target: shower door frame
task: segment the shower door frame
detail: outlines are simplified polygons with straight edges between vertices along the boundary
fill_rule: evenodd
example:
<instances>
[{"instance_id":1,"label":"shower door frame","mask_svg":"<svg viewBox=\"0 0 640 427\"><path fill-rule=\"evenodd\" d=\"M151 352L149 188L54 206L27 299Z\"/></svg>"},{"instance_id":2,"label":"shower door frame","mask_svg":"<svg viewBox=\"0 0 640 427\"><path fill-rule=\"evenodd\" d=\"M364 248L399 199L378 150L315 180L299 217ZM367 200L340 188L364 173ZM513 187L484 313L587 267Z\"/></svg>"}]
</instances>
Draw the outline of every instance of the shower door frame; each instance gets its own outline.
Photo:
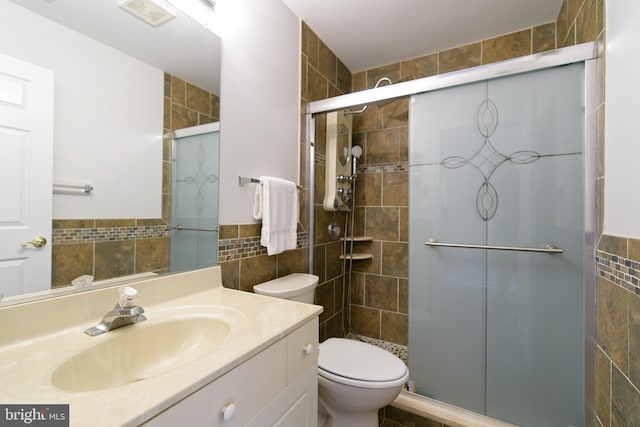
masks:
<instances>
[{"instance_id":1,"label":"shower door frame","mask_svg":"<svg viewBox=\"0 0 640 427\"><path fill-rule=\"evenodd\" d=\"M584 62L584 89L585 99L584 136L584 194L583 279L584 303L583 307L585 363L584 382L585 420L589 420L595 406L595 371L596 335L595 291L596 189L596 109L597 105L596 82L596 60L598 51L596 42L590 42L545 52L452 72L389 85L307 103L304 113L305 119L304 125L307 154L307 181L309 185L309 235L314 237L314 201L315 115L349 108L358 107L375 102L398 99L418 94L486 80L580 62ZM314 257L313 244L309 244L309 266L311 272Z\"/></svg>"}]
</instances>

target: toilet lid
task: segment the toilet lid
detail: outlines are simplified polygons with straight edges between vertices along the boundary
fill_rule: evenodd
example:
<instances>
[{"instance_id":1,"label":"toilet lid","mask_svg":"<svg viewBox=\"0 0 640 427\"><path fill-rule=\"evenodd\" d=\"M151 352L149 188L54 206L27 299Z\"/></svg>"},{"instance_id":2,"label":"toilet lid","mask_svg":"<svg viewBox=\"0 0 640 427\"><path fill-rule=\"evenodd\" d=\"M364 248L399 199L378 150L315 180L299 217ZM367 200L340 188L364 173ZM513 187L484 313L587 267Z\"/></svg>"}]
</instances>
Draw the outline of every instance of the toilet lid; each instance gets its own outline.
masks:
<instances>
[{"instance_id":1,"label":"toilet lid","mask_svg":"<svg viewBox=\"0 0 640 427\"><path fill-rule=\"evenodd\" d=\"M383 382L396 380L403 377L407 370L406 365L397 357L389 352L371 344L349 339L335 338L330 338L319 345L319 353L318 364L320 369L342 377L358 380L374 382Z\"/></svg>"}]
</instances>

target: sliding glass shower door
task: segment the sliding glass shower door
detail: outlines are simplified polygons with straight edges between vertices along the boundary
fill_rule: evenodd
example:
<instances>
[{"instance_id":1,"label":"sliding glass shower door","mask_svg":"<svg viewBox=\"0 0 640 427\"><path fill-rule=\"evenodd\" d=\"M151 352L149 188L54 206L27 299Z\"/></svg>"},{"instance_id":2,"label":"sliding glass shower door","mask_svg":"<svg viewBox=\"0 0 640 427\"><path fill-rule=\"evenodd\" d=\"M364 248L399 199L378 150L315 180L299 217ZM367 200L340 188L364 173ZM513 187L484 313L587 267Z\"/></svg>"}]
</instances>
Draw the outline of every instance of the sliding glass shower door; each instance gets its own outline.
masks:
<instances>
[{"instance_id":1,"label":"sliding glass shower door","mask_svg":"<svg viewBox=\"0 0 640 427\"><path fill-rule=\"evenodd\" d=\"M219 148L219 126L216 122L176 132L178 134L173 144L172 180L171 199L172 214L171 219L172 225L170 271L180 271L217 265L218 240Z\"/></svg>"},{"instance_id":2,"label":"sliding glass shower door","mask_svg":"<svg viewBox=\"0 0 640 427\"><path fill-rule=\"evenodd\" d=\"M409 368L420 394L524 426L574 426L584 425L583 239L584 232L583 193L584 89L583 64L576 64L449 88L412 97L410 111L410 205Z\"/></svg>"}]
</instances>

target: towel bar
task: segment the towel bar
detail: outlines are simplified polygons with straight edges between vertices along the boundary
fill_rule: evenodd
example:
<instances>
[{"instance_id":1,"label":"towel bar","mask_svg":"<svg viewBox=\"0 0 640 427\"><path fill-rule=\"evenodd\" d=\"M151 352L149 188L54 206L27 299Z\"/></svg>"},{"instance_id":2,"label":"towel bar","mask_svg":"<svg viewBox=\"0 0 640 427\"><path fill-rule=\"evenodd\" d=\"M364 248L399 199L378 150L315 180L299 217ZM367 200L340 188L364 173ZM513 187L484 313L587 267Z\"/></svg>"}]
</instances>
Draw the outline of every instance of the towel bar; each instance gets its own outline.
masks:
<instances>
[{"instance_id":1,"label":"towel bar","mask_svg":"<svg viewBox=\"0 0 640 427\"><path fill-rule=\"evenodd\" d=\"M259 179L248 177L238 176L239 186L242 186L249 183L257 183L261 184L261 182ZM301 185L296 185L297 189L301 190L305 188Z\"/></svg>"}]
</instances>

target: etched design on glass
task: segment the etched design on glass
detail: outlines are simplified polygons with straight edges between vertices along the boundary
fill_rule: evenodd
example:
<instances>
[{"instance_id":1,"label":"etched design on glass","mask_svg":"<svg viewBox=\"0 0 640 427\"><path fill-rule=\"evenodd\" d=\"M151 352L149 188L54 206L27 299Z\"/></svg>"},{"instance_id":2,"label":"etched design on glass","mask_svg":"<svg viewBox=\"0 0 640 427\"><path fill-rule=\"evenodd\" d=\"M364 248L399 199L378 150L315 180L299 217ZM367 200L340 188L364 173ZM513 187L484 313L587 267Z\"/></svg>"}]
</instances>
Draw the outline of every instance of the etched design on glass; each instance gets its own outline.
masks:
<instances>
[{"instance_id":1,"label":"etched design on glass","mask_svg":"<svg viewBox=\"0 0 640 427\"><path fill-rule=\"evenodd\" d=\"M498 167L507 162L515 164L527 164L537 161L543 156L534 151L526 150L517 151L511 154L503 154L493 146L490 139L498 127L499 117L498 109L494 102L488 97L481 103L476 111L476 129L483 139L481 147L469 159L459 156L450 156L443 159L440 163L443 167L450 169L457 169L469 164L482 176L482 182L476 193L475 208L478 215L485 221L491 220L498 210L498 194L496 189L490 182L491 177Z\"/></svg>"},{"instance_id":2,"label":"etched design on glass","mask_svg":"<svg viewBox=\"0 0 640 427\"><path fill-rule=\"evenodd\" d=\"M206 175L204 170L205 158L205 149L201 141L199 145L196 156L196 163L197 169L194 175L176 179L176 182L181 182L190 185L196 185L196 192L194 200L194 209L199 216L202 212L204 204L204 194L203 189L206 184L212 184L217 182L218 178L215 174Z\"/></svg>"}]
</instances>

